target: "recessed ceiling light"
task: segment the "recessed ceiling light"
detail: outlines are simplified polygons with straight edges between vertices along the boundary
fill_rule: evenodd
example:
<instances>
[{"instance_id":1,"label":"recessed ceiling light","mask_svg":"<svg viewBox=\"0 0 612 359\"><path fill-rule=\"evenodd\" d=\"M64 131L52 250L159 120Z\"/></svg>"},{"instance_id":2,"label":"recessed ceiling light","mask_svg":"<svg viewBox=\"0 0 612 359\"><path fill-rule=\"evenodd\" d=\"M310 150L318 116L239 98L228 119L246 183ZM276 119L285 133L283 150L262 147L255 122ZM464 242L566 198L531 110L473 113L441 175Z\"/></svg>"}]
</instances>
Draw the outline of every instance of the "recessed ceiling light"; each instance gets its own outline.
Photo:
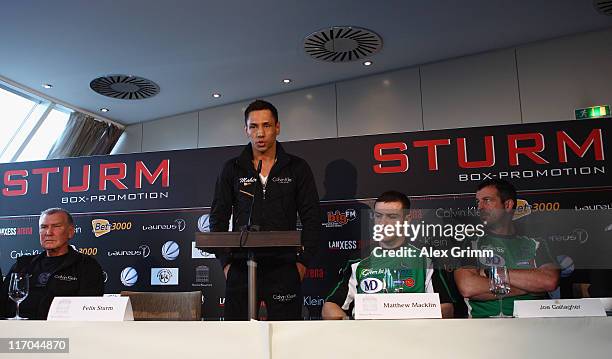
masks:
<instances>
[{"instance_id":1,"label":"recessed ceiling light","mask_svg":"<svg viewBox=\"0 0 612 359\"><path fill-rule=\"evenodd\" d=\"M53 85L51 84L46 83L48 84L43 84L42 87L46 89L49 89L53 88Z\"/></svg>"},{"instance_id":2,"label":"recessed ceiling light","mask_svg":"<svg viewBox=\"0 0 612 359\"><path fill-rule=\"evenodd\" d=\"M100 108L100 111L106 113L104 112L108 112L111 111L107 108Z\"/></svg>"},{"instance_id":3,"label":"recessed ceiling light","mask_svg":"<svg viewBox=\"0 0 612 359\"><path fill-rule=\"evenodd\" d=\"M214 98L220 98L221 96L221 94L219 93L213 93L212 96Z\"/></svg>"},{"instance_id":4,"label":"recessed ceiling light","mask_svg":"<svg viewBox=\"0 0 612 359\"><path fill-rule=\"evenodd\" d=\"M281 81L285 84L288 84L292 82L292 80L287 78L285 79L284 79Z\"/></svg>"},{"instance_id":5,"label":"recessed ceiling light","mask_svg":"<svg viewBox=\"0 0 612 359\"><path fill-rule=\"evenodd\" d=\"M374 63L371 61L364 61L363 64L365 66L370 66Z\"/></svg>"}]
</instances>

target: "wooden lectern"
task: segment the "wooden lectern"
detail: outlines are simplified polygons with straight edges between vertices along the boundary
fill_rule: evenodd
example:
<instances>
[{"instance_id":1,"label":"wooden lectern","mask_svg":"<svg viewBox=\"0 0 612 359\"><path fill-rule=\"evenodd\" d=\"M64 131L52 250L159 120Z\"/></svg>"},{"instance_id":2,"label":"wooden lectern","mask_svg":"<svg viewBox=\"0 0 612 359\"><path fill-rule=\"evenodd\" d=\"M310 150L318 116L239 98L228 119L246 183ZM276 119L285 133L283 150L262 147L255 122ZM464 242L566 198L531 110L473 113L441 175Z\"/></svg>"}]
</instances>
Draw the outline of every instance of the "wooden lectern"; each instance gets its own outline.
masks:
<instances>
[{"instance_id":1,"label":"wooden lectern","mask_svg":"<svg viewBox=\"0 0 612 359\"><path fill-rule=\"evenodd\" d=\"M257 290L256 275L257 265L256 256L258 251L275 248L301 247L301 231L243 231L241 232L196 232L195 237L196 247L201 249L214 248L242 248L246 249L247 257L248 279L248 313L250 319L257 319Z\"/></svg>"}]
</instances>

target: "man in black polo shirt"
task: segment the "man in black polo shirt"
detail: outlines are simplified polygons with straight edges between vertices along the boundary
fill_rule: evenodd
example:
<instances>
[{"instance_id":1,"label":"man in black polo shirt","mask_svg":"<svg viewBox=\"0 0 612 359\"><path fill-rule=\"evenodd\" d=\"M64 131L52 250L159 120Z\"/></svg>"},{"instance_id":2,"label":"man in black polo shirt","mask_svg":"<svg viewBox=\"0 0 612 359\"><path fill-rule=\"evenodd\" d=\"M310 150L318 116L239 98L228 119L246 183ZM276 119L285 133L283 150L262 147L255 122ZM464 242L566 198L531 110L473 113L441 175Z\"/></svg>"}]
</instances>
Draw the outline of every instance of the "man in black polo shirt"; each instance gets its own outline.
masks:
<instances>
[{"instance_id":1,"label":"man in black polo shirt","mask_svg":"<svg viewBox=\"0 0 612 359\"><path fill-rule=\"evenodd\" d=\"M7 317L14 317L16 304L8 297L8 292L11 273L25 273L30 275L30 287L29 294L20 305L20 316L31 319L46 319L51 303L56 296L101 296L104 292L104 283L102 270L95 258L79 253L68 244L75 234L75 228L72 216L66 210L59 208L51 208L42 212L39 221L40 244L45 251L38 255L20 256L7 274L2 286L0 294L0 314Z\"/></svg>"}]
</instances>

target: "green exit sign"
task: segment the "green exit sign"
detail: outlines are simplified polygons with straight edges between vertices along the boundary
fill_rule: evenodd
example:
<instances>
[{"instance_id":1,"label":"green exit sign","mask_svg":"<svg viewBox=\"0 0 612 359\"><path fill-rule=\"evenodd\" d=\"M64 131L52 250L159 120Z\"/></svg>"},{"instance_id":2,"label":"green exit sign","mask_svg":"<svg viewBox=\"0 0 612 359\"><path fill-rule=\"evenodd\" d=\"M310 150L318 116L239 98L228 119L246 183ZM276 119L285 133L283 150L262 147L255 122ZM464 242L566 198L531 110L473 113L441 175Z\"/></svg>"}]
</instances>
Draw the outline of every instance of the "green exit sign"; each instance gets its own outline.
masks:
<instances>
[{"instance_id":1,"label":"green exit sign","mask_svg":"<svg viewBox=\"0 0 612 359\"><path fill-rule=\"evenodd\" d=\"M575 111L575 119L582 119L601 118L610 117L611 115L610 110L610 106L606 105L604 106L596 106L587 108L577 109Z\"/></svg>"}]
</instances>

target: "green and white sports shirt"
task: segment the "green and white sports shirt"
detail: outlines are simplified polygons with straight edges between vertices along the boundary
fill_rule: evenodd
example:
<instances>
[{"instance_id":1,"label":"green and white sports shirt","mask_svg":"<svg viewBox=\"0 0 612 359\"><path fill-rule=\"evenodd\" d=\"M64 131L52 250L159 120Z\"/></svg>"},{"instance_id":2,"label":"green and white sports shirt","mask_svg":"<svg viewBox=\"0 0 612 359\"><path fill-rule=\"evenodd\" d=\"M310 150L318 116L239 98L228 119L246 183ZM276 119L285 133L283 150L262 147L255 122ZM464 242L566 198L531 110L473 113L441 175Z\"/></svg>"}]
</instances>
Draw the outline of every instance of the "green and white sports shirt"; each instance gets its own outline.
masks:
<instances>
[{"instance_id":1,"label":"green and white sports shirt","mask_svg":"<svg viewBox=\"0 0 612 359\"><path fill-rule=\"evenodd\" d=\"M532 269L537 268L546 263L552 263L549 253L546 247L540 242L531 237L519 235L497 235L488 233L487 235L473 242L473 248L482 250L488 249L493 251L494 257L479 258L476 265L478 269L489 266L505 266L509 269ZM497 299L484 301L465 298L468 309L469 316L475 318L495 316L499 314L499 302ZM503 312L506 315L513 315L514 301L521 300L525 300L542 299L546 297L546 293L540 294L528 294L517 296L505 297L502 302Z\"/></svg>"},{"instance_id":2,"label":"green and white sports shirt","mask_svg":"<svg viewBox=\"0 0 612 359\"><path fill-rule=\"evenodd\" d=\"M439 293L441 303L453 303L448 287L441 273L433 269L430 260L425 257L377 257L372 254L363 259L349 261L343 271L343 277L338 283L326 299L326 301L335 303L348 313L353 313L355 294L360 293L374 294L379 293ZM402 247L413 248L418 254L418 248L405 243Z\"/></svg>"}]
</instances>

